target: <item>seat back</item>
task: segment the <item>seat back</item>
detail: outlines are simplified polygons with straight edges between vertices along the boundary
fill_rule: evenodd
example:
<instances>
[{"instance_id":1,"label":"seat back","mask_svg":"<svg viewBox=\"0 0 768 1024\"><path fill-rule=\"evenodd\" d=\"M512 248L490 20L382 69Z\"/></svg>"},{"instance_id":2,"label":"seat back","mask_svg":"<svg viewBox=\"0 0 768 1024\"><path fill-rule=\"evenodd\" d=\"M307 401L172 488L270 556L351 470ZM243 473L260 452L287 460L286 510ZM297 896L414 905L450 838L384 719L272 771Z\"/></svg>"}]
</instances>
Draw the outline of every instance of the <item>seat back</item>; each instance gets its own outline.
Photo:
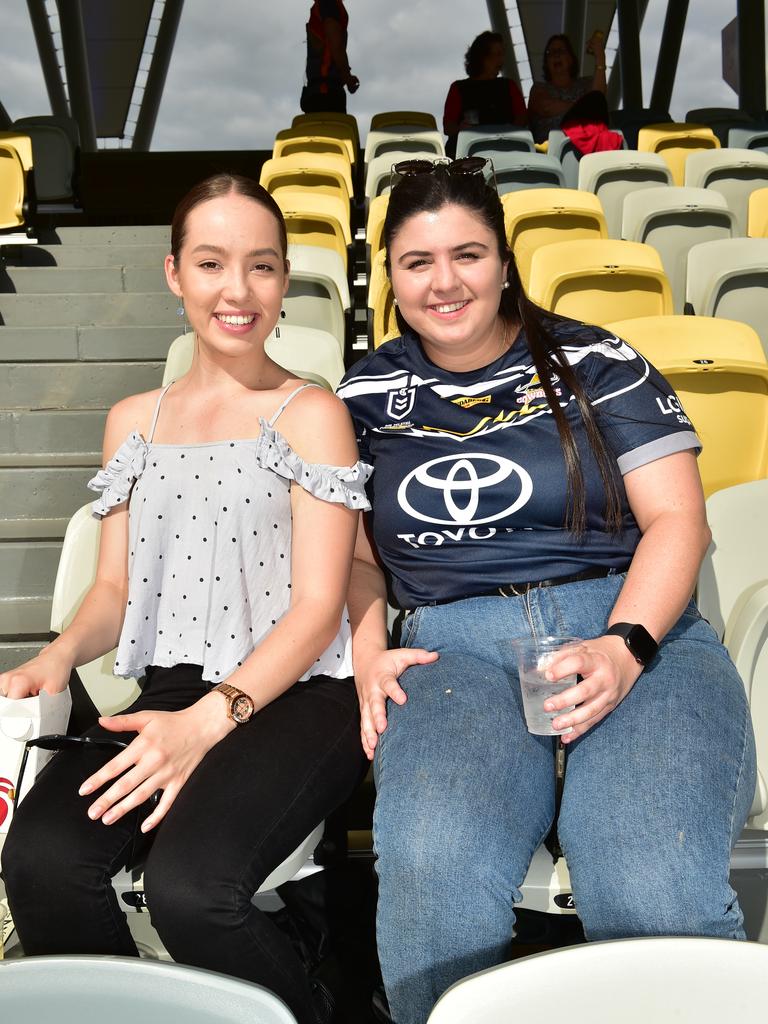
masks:
<instances>
[{"instance_id":1,"label":"seat back","mask_svg":"<svg viewBox=\"0 0 768 1024\"><path fill-rule=\"evenodd\" d=\"M561 162L567 187L575 189L579 187L579 168L582 157L582 153L565 132L558 130L551 130L548 136L547 153ZM622 138L622 149L626 149L626 143L620 130L614 129Z\"/></svg>"},{"instance_id":2,"label":"seat back","mask_svg":"<svg viewBox=\"0 0 768 1024\"><path fill-rule=\"evenodd\" d=\"M750 127L744 126L737 126L730 129L728 135L728 146L768 152L768 127L764 124L760 126L754 125Z\"/></svg>"},{"instance_id":3,"label":"seat back","mask_svg":"<svg viewBox=\"0 0 768 1024\"><path fill-rule=\"evenodd\" d=\"M330 153L346 155L351 165L355 164L358 155L355 149L352 134L346 125L329 123L311 124L281 130L276 134L272 154L276 158L301 152Z\"/></svg>"},{"instance_id":4,"label":"seat back","mask_svg":"<svg viewBox=\"0 0 768 1024\"><path fill-rule=\"evenodd\" d=\"M434 131L438 129L434 115L428 112L412 111L385 111L374 114L371 119L370 130L388 129L401 131L411 131L423 128Z\"/></svg>"},{"instance_id":5,"label":"seat back","mask_svg":"<svg viewBox=\"0 0 768 1024\"><path fill-rule=\"evenodd\" d=\"M384 341L399 334L395 315L394 296L385 267L385 251L381 248L372 259L369 285L368 300L370 331L370 341L375 349Z\"/></svg>"},{"instance_id":6,"label":"seat back","mask_svg":"<svg viewBox=\"0 0 768 1024\"><path fill-rule=\"evenodd\" d=\"M768 238L768 187L753 190L749 196L747 233L749 237L762 238Z\"/></svg>"},{"instance_id":7,"label":"seat back","mask_svg":"<svg viewBox=\"0 0 768 1024\"><path fill-rule=\"evenodd\" d=\"M370 261L383 246L383 230L389 198L387 193L376 196L372 199L369 206L366 224L366 244L369 250Z\"/></svg>"},{"instance_id":8,"label":"seat back","mask_svg":"<svg viewBox=\"0 0 768 1024\"><path fill-rule=\"evenodd\" d=\"M35 171L35 190L37 200L46 202L66 200L72 200L74 196L74 180L77 152L65 130L57 125L25 121L23 124L17 122L16 126L31 138Z\"/></svg>"},{"instance_id":9,"label":"seat back","mask_svg":"<svg viewBox=\"0 0 768 1024\"><path fill-rule=\"evenodd\" d=\"M644 937L582 944L527 956L460 980L441 997L428 1018L428 1024L499 1024L513 1019L528 1024L551 1024L552 1008L548 994L554 977L560 990L568 992L568 1024L644 1024L653 1020L686 1024L718 1024L721 1020L748 1018L768 968L768 946L724 939L679 937Z\"/></svg>"},{"instance_id":10,"label":"seat back","mask_svg":"<svg viewBox=\"0 0 768 1024\"><path fill-rule=\"evenodd\" d=\"M627 195L638 190L673 184L671 172L662 158L658 154L619 150L608 152L583 155L579 165L579 189L594 192L600 200L605 213L609 236L613 238L621 237L623 202Z\"/></svg>"},{"instance_id":11,"label":"seat back","mask_svg":"<svg viewBox=\"0 0 768 1024\"><path fill-rule=\"evenodd\" d=\"M335 336L343 355L345 345L346 319L350 306L349 288L343 263L338 253L332 250L316 246L289 245L288 257L291 265L288 291L284 300L287 323L312 327L327 331Z\"/></svg>"},{"instance_id":12,"label":"seat back","mask_svg":"<svg viewBox=\"0 0 768 1024\"><path fill-rule=\"evenodd\" d=\"M433 150L427 149L410 151L392 150L373 157L367 164L364 190L365 197L368 204L376 197L390 192L390 182L393 166L402 160L420 159L434 160L438 157Z\"/></svg>"},{"instance_id":13,"label":"seat back","mask_svg":"<svg viewBox=\"0 0 768 1024\"><path fill-rule=\"evenodd\" d=\"M625 197L623 209L622 237L629 240L651 244L659 253L671 286L675 312L682 313L685 301L687 255L691 246L700 242L730 238L735 232L735 219L724 197L714 190L669 186L630 193Z\"/></svg>"},{"instance_id":14,"label":"seat back","mask_svg":"<svg viewBox=\"0 0 768 1024\"><path fill-rule=\"evenodd\" d=\"M289 244L311 245L333 249L339 254L346 272L348 257L348 246L352 243L348 204L337 196L299 189L279 189L275 197L286 221Z\"/></svg>"},{"instance_id":15,"label":"seat back","mask_svg":"<svg viewBox=\"0 0 768 1024\"><path fill-rule=\"evenodd\" d=\"M665 124L648 125L639 130L637 150L659 153L669 166L674 184L681 186L685 184L685 166L688 156L699 150L719 148L720 144L712 129L705 125L669 122Z\"/></svg>"},{"instance_id":16,"label":"seat back","mask_svg":"<svg viewBox=\"0 0 768 1024\"><path fill-rule=\"evenodd\" d=\"M535 145L532 133L528 129L516 128L501 128L495 129L491 126L463 129L458 133L456 151L456 158L474 156L487 157L494 160L497 154L511 151L535 153Z\"/></svg>"},{"instance_id":17,"label":"seat back","mask_svg":"<svg viewBox=\"0 0 768 1024\"><path fill-rule=\"evenodd\" d=\"M445 156L445 148L442 134L434 130L424 129L405 131L384 128L370 131L367 137L364 158L366 165L375 157L390 152L410 152L418 154L428 152L438 156Z\"/></svg>"},{"instance_id":18,"label":"seat back","mask_svg":"<svg viewBox=\"0 0 768 1024\"><path fill-rule=\"evenodd\" d=\"M728 136L731 129L737 126L747 127L753 127L755 122L747 112L741 109L720 107L710 107L706 108L697 108L687 111L685 117L685 122L703 124L711 128L717 137L722 147L729 146Z\"/></svg>"},{"instance_id":19,"label":"seat back","mask_svg":"<svg viewBox=\"0 0 768 1024\"><path fill-rule=\"evenodd\" d=\"M559 242L540 247L532 256L529 285L530 298L544 307L560 314L591 323L603 324L620 318L669 314L672 310L671 292L660 258L653 248L640 243L602 239Z\"/></svg>"},{"instance_id":20,"label":"seat back","mask_svg":"<svg viewBox=\"0 0 768 1024\"><path fill-rule=\"evenodd\" d=\"M19 228L24 225L25 172L17 150L12 144L0 141L0 230Z\"/></svg>"},{"instance_id":21,"label":"seat back","mask_svg":"<svg viewBox=\"0 0 768 1024\"><path fill-rule=\"evenodd\" d=\"M327 126L332 126L339 131L344 131L352 143L355 154L355 163L360 149L359 131L356 119L353 115L334 111L326 111L307 114L303 113L294 116L291 127L296 129L307 130L311 133L323 133Z\"/></svg>"},{"instance_id":22,"label":"seat back","mask_svg":"<svg viewBox=\"0 0 768 1024\"><path fill-rule=\"evenodd\" d=\"M81 507L71 518L66 530L54 586L51 610L51 630L58 635L71 623L86 593L95 581L102 521L94 517L90 503ZM112 651L78 668L77 672L88 695L101 714L110 715L122 710L137 698L140 692L136 680L118 678L113 673L115 655Z\"/></svg>"},{"instance_id":23,"label":"seat back","mask_svg":"<svg viewBox=\"0 0 768 1024\"><path fill-rule=\"evenodd\" d=\"M331 390L335 390L344 373L343 359L336 339L328 332L300 325L281 325L279 338L273 333L266 341L265 349L270 358L293 374ZM191 368L195 346L195 334L189 333L177 337L170 345L163 375L163 386L183 376Z\"/></svg>"},{"instance_id":24,"label":"seat back","mask_svg":"<svg viewBox=\"0 0 768 1024\"><path fill-rule=\"evenodd\" d=\"M524 189L502 195L507 238L514 253L517 266L523 285L527 288L530 275L530 264L533 253L542 246L555 242L579 239L594 239L607 238L607 225L599 199L594 194L573 189L547 189Z\"/></svg>"},{"instance_id":25,"label":"seat back","mask_svg":"<svg viewBox=\"0 0 768 1024\"><path fill-rule=\"evenodd\" d=\"M734 238L702 243L691 248L688 255L686 291L686 300L697 314L741 320L751 325L760 336L764 349L768 353L768 325L765 314L768 295L768 239L750 238Z\"/></svg>"},{"instance_id":26,"label":"seat back","mask_svg":"<svg viewBox=\"0 0 768 1024\"><path fill-rule=\"evenodd\" d=\"M354 197L354 193L350 163L346 156L340 154L302 152L276 158L267 159L262 166L259 183L273 195L280 190L297 188L310 189L351 201Z\"/></svg>"},{"instance_id":27,"label":"seat back","mask_svg":"<svg viewBox=\"0 0 768 1024\"><path fill-rule=\"evenodd\" d=\"M768 185L768 154L745 149L721 149L694 153L686 163L685 176L686 185L693 187L710 188L723 195L735 216L737 234L746 234L749 196L752 192Z\"/></svg>"},{"instance_id":28,"label":"seat back","mask_svg":"<svg viewBox=\"0 0 768 1024\"><path fill-rule=\"evenodd\" d=\"M643 317L612 322L603 325L636 349L655 366L701 361L705 365L712 360L742 360L758 363L767 361L758 334L745 323L703 316L690 316L672 315Z\"/></svg>"},{"instance_id":29,"label":"seat back","mask_svg":"<svg viewBox=\"0 0 768 1024\"><path fill-rule=\"evenodd\" d=\"M497 186L500 195L513 191L530 188L565 188L565 177L559 161L547 154L516 151L499 152L493 159L493 163Z\"/></svg>"}]
</instances>

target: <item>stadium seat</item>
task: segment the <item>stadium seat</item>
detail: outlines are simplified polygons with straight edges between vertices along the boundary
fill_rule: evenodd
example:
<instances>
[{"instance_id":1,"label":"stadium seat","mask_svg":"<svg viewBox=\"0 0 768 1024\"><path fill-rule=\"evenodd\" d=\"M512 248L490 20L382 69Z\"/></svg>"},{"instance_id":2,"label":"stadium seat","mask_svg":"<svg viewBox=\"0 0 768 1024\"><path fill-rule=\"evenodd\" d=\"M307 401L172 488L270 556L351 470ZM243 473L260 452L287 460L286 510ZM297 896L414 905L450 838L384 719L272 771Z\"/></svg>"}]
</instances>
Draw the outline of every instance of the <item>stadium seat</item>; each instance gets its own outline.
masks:
<instances>
[{"instance_id":1,"label":"stadium seat","mask_svg":"<svg viewBox=\"0 0 768 1024\"><path fill-rule=\"evenodd\" d=\"M565 132L558 130L549 131L547 153L559 161L563 169L566 186L574 189L578 188L580 162L582 158L582 154ZM626 143L622 140L622 148L626 149Z\"/></svg>"},{"instance_id":2,"label":"stadium seat","mask_svg":"<svg viewBox=\"0 0 768 1024\"><path fill-rule=\"evenodd\" d=\"M316 154L303 152L286 156L266 160L262 166L259 183L273 195L283 189L310 189L330 195L336 195L351 202L355 196L350 164L346 157L339 154L322 153Z\"/></svg>"},{"instance_id":3,"label":"stadium seat","mask_svg":"<svg viewBox=\"0 0 768 1024\"><path fill-rule=\"evenodd\" d=\"M609 111L609 125L611 129L620 130L624 136L629 148L636 151L638 133L640 128L648 125L671 122L670 112L666 110L644 108L636 109L621 109Z\"/></svg>"},{"instance_id":4,"label":"stadium seat","mask_svg":"<svg viewBox=\"0 0 768 1024\"><path fill-rule=\"evenodd\" d=\"M675 312L682 313L685 301L687 255L691 246L700 242L730 238L735 234L735 218L725 198L713 189L670 186L643 190L627 194L623 207L622 237L628 240L650 244L659 252L671 287Z\"/></svg>"},{"instance_id":5,"label":"stadium seat","mask_svg":"<svg viewBox=\"0 0 768 1024\"><path fill-rule=\"evenodd\" d=\"M617 239L621 237L623 203L625 196L638 190L673 184L671 172L662 158L656 154L619 150L585 155L580 161L578 187L582 190L594 192L600 200L605 213L609 236Z\"/></svg>"},{"instance_id":6,"label":"stadium seat","mask_svg":"<svg viewBox=\"0 0 768 1024\"><path fill-rule=\"evenodd\" d=\"M0 140L0 230L23 228L25 224L25 184L26 178L25 171L17 150L13 144Z\"/></svg>"},{"instance_id":7,"label":"stadium seat","mask_svg":"<svg viewBox=\"0 0 768 1024\"><path fill-rule=\"evenodd\" d=\"M371 119L370 127L371 131L384 129L409 131L424 128L435 131L437 127L436 119L431 113L416 111L387 111L374 114Z\"/></svg>"},{"instance_id":8,"label":"stadium seat","mask_svg":"<svg viewBox=\"0 0 768 1024\"><path fill-rule=\"evenodd\" d=\"M387 194L381 194L372 199L369 206L366 224L366 244L368 252L368 266L369 272L372 260L383 244L383 230L389 198Z\"/></svg>"},{"instance_id":9,"label":"stadium seat","mask_svg":"<svg viewBox=\"0 0 768 1024\"><path fill-rule=\"evenodd\" d=\"M728 147L740 148L768 152L768 125L762 124L749 127L734 127L730 129L728 136Z\"/></svg>"},{"instance_id":10,"label":"stadium seat","mask_svg":"<svg viewBox=\"0 0 768 1024\"><path fill-rule=\"evenodd\" d=\"M333 249L340 254L346 273L348 263L348 247L352 241L349 217L349 204L335 195L328 195L315 191L295 189L279 189L275 197L286 221L289 244L314 245Z\"/></svg>"},{"instance_id":11,"label":"stadium seat","mask_svg":"<svg viewBox=\"0 0 768 1024\"><path fill-rule=\"evenodd\" d=\"M528 956L467 977L444 992L431 1013L426 1024L500 1024L514 1019L522 1024L550 1024L552 1017L552 986L567 999L568 1024L646 1024L650 1021L681 1024L718 1024L725 1020L744 1020L752 1017L768 966L768 946L713 938L664 936L584 943Z\"/></svg>"},{"instance_id":12,"label":"stadium seat","mask_svg":"<svg viewBox=\"0 0 768 1024\"><path fill-rule=\"evenodd\" d=\"M368 295L369 340L374 349L390 338L396 337L399 333L395 316L394 295L385 268L385 251L381 248L372 259Z\"/></svg>"},{"instance_id":13,"label":"stadium seat","mask_svg":"<svg viewBox=\"0 0 768 1024\"><path fill-rule=\"evenodd\" d=\"M286 324L280 326L280 337L273 334L267 339L265 347L268 355L277 363L296 375L325 387L329 390L335 390L345 371L343 360L337 340L329 332L303 326ZM182 334L174 340L169 348L163 378L163 386L185 374L191 365L194 349L194 333Z\"/></svg>"},{"instance_id":14,"label":"stadium seat","mask_svg":"<svg viewBox=\"0 0 768 1024\"><path fill-rule=\"evenodd\" d=\"M606 239L588 239L553 243L539 248L532 256L529 283L529 294L532 300L545 308L565 316L595 324L604 324L621 318L672 314L671 292L659 255L652 247L639 243Z\"/></svg>"},{"instance_id":15,"label":"stadium seat","mask_svg":"<svg viewBox=\"0 0 768 1024\"><path fill-rule=\"evenodd\" d=\"M358 127L356 119L353 115L334 111L326 111L307 114L303 113L294 116L292 123L293 128L305 129L311 132L319 131L321 125L333 125L340 131L345 129L352 143L356 155L360 150L360 143Z\"/></svg>"},{"instance_id":16,"label":"stadium seat","mask_svg":"<svg viewBox=\"0 0 768 1024\"><path fill-rule=\"evenodd\" d=\"M558 160L546 154L534 152L507 151L498 153L493 157L493 165L499 195L528 188L565 188L565 176Z\"/></svg>"},{"instance_id":17,"label":"stadium seat","mask_svg":"<svg viewBox=\"0 0 768 1024\"><path fill-rule=\"evenodd\" d=\"M743 321L751 325L761 337L764 348L768 353L768 318L765 313L768 308L768 239L756 238L733 238L694 245L689 251L687 270L686 299L692 312L698 315L714 316Z\"/></svg>"},{"instance_id":18,"label":"stadium seat","mask_svg":"<svg viewBox=\"0 0 768 1024\"><path fill-rule=\"evenodd\" d=\"M528 129L489 125L487 126L461 130L457 136L456 157L480 156L494 159L497 153L509 151L535 152L535 146L532 134Z\"/></svg>"},{"instance_id":19,"label":"stadium seat","mask_svg":"<svg viewBox=\"0 0 768 1024\"><path fill-rule=\"evenodd\" d=\"M685 123L693 123L702 124L710 127L719 140L721 147L730 145L728 137L730 130L735 127L754 127L754 120L746 111L734 108L715 107L698 108L687 111L685 118Z\"/></svg>"},{"instance_id":20,"label":"stadium seat","mask_svg":"<svg viewBox=\"0 0 768 1024\"><path fill-rule=\"evenodd\" d=\"M427 129L418 129L410 132L391 129L376 129L369 132L366 142L364 160L366 165L377 156L395 151L399 152L409 152L419 155L423 153L428 153L441 157L445 155L445 148L442 134L436 131Z\"/></svg>"},{"instance_id":21,"label":"stadium seat","mask_svg":"<svg viewBox=\"0 0 768 1024\"><path fill-rule=\"evenodd\" d=\"M335 251L317 246L301 245L289 245L288 256L291 265L288 291L284 300L286 323L313 327L330 332L337 340L343 356L345 347L347 322L350 309L350 296L346 273L341 257Z\"/></svg>"},{"instance_id":22,"label":"stadium seat","mask_svg":"<svg viewBox=\"0 0 768 1024\"><path fill-rule=\"evenodd\" d=\"M670 122L666 124L647 125L639 130L637 147L638 151L653 152L659 153L666 161L672 174L674 184L681 186L685 184L685 162L690 154L699 150L719 148L719 141L711 129L705 125Z\"/></svg>"},{"instance_id":23,"label":"stadium seat","mask_svg":"<svg viewBox=\"0 0 768 1024\"><path fill-rule=\"evenodd\" d=\"M420 152L414 151L394 151L386 152L371 159L367 166L366 172L364 193L368 204L377 196L389 192L392 167L400 161L416 159L435 160L436 156L435 151L426 149Z\"/></svg>"},{"instance_id":24,"label":"stadium seat","mask_svg":"<svg viewBox=\"0 0 768 1024\"><path fill-rule=\"evenodd\" d=\"M329 126L321 133L310 134L307 130L288 128L277 133L273 147L272 154L272 159L278 159L285 156L293 156L306 153L316 154L332 154L344 157L349 161L351 166L354 162L354 155L352 143L346 133L339 133L339 138L327 133L333 129Z\"/></svg>"},{"instance_id":25,"label":"stadium seat","mask_svg":"<svg viewBox=\"0 0 768 1024\"><path fill-rule=\"evenodd\" d=\"M695 361L705 364L710 360L742 360L760 363L767 361L758 334L744 322L701 316L670 315L643 317L607 323L603 325L637 350L655 366Z\"/></svg>"},{"instance_id":26,"label":"stadium seat","mask_svg":"<svg viewBox=\"0 0 768 1024\"><path fill-rule=\"evenodd\" d=\"M36 1021L55 1020L60 1024L81 1024L86 1021L108 1020L113 1024L158 1024L162 1021L184 1021L188 1024L216 1024L225 1020L233 1024L296 1024L296 1018L282 1001L264 987L214 972L175 964L135 958L84 956L42 956L0 962L0 1013L5 1021L25 1018Z\"/></svg>"},{"instance_id":27,"label":"stadium seat","mask_svg":"<svg viewBox=\"0 0 768 1024\"><path fill-rule=\"evenodd\" d=\"M36 118L26 118L15 122L13 128L28 135L31 139L35 172L35 191L37 200L45 202L72 201L75 194L74 181L77 157L77 149L72 142L72 136L59 124L42 122Z\"/></svg>"},{"instance_id":28,"label":"stadium seat","mask_svg":"<svg viewBox=\"0 0 768 1024\"><path fill-rule=\"evenodd\" d=\"M742 149L721 149L690 154L685 170L685 184L690 187L709 188L722 193L735 216L737 234L744 235L747 229L748 199L752 191L768 186L768 154L757 151Z\"/></svg>"},{"instance_id":29,"label":"stadium seat","mask_svg":"<svg viewBox=\"0 0 768 1024\"><path fill-rule=\"evenodd\" d=\"M530 263L534 252L541 246L555 242L590 238L594 239L607 238L606 220L599 200L594 194L573 189L547 189L520 190L502 195L507 238L514 254L523 285L527 288L530 272Z\"/></svg>"},{"instance_id":30,"label":"stadium seat","mask_svg":"<svg viewBox=\"0 0 768 1024\"><path fill-rule=\"evenodd\" d=\"M749 195L747 236L757 238L768 238L768 187L757 189Z\"/></svg>"}]
</instances>

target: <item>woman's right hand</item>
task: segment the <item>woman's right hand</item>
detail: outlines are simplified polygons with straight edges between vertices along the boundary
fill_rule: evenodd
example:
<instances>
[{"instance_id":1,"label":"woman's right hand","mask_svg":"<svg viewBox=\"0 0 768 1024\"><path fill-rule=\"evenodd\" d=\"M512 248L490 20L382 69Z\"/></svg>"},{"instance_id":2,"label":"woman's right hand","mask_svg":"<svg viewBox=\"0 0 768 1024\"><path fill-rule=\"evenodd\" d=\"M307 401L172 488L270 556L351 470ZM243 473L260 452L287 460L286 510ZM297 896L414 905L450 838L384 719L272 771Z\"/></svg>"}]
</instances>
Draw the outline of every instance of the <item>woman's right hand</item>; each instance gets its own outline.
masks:
<instances>
[{"instance_id":1,"label":"woman's right hand","mask_svg":"<svg viewBox=\"0 0 768 1024\"><path fill-rule=\"evenodd\" d=\"M73 666L70 660L47 647L39 655L16 668L0 674L0 695L13 699L19 699L37 695L42 690L51 695L61 692L67 688Z\"/></svg>"},{"instance_id":2,"label":"woman's right hand","mask_svg":"<svg viewBox=\"0 0 768 1024\"><path fill-rule=\"evenodd\" d=\"M406 669L414 665L431 663L438 660L439 654L419 648L399 648L382 651L373 657L363 669L355 665L355 681L360 705L362 746L368 759L372 761L379 736L387 728L386 699L390 699L403 706L408 696L399 684L399 678Z\"/></svg>"}]
</instances>

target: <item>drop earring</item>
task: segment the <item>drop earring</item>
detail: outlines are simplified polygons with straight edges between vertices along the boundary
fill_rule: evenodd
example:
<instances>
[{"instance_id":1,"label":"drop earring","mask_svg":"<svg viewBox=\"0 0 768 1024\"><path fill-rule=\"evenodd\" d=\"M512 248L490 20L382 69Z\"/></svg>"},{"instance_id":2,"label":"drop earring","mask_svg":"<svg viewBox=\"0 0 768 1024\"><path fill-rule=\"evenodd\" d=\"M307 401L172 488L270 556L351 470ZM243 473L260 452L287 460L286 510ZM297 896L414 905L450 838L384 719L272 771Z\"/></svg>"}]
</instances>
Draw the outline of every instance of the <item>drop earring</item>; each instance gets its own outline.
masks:
<instances>
[{"instance_id":1,"label":"drop earring","mask_svg":"<svg viewBox=\"0 0 768 1024\"><path fill-rule=\"evenodd\" d=\"M275 339L279 339L281 335L279 321L275 328ZM281 309L280 314L280 318L283 319L286 317L286 311L283 309Z\"/></svg>"},{"instance_id":2,"label":"drop earring","mask_svg":"<svg viewBox=\"0 0 768 1024\"><path fill-rule=\"evenodd\" d=\"M506 280L502 282L502 290L505 290L509 288L510 284L508 280Z\"/></svg>"},{"instance_id":3,"label":"drop earring","mask_svg":"<svg viewBox=\"0 0 768 1024\"><path fill-rule=\"evenodd\" d=\"M185 318L185 313L185 310L183 297L180 297L179 301L179 305L176 310L176 315L180 318ZM187 323L185 319L183 327L183 333L186 334L187 332Z\"/></svg>"}]
</instances>

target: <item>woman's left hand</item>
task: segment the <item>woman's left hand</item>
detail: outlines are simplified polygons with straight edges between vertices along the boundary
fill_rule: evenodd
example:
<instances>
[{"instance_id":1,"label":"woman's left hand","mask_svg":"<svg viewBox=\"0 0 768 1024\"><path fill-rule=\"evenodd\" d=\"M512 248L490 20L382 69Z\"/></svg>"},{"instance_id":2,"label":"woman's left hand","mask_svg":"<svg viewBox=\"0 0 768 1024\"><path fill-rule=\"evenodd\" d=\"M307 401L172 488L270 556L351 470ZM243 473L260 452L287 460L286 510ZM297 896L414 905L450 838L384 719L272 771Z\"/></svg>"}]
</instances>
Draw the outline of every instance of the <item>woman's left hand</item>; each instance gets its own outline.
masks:
<instances>
[{"instance_id":1,"label":"woman's left hand","mask_svg":"<svg viewBox=\"0 0 768 1024\"><path fill-rule=\"evenodd\" d=\"M159 801L154 809L141 824L141 832L147 832L163 819L184 784L209 750L236 726L225 715L223 701L216 695L213 707L207 696L187 709L173 712L147 711L99 719L99 725L111 732L136 732L137 736L129 745L83 783L78 793L86 797L112 780L117 779L88 809L89 817L110 825L145 802L157 791L162 791Z\"/></svg>"},{"instance_id":2,"label":"woman's left hand","mask_svg":"<svg viewBox=\"0 0 768 1024\"><path fill-rule=\"evenodd\" d=\"M571 653L564 653L552 659L552 664L546 673L547 679L558 680L575 673L582 677L578 684L545 701L544 709L550 712L577 705L574 710L552 721L557 731L569 728L573 730L561 736L562 742L567 744L586 732L604 718L626 697L642 671L642 666L636 662L620 636L603 636L585 642Z\"/></svg>"}]
</instances>

